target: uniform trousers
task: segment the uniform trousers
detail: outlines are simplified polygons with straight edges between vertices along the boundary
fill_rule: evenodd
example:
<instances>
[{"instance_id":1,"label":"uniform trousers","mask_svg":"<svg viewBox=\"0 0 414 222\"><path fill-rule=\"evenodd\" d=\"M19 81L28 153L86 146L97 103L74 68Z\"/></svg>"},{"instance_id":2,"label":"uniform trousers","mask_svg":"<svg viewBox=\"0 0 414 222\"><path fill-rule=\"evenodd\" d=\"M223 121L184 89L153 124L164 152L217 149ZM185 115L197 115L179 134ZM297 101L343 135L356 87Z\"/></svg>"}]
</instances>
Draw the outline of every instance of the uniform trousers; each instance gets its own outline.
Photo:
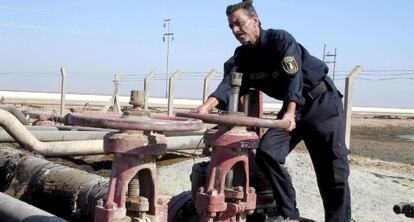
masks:
<instances>
[{"instance_id":1,"label":"uniform trousers","mask_svg":"<svg viewBox=\"0 0 414 222\"><path fill-rule=\"evenodd\" d=\"M328 86L327 91L315 98L306 97L305 105L301 106L296 113L296 129L289 133L281 129L273 128L269 129L263 136L256 154L256 163L269 181L272 187L278 210L283 216L293 218L299 216L296 206L295 191L288 172L283 166L287 156L299 142L303 140L309 152L313 165L317 182L322 199L325 212L325 221L351 221L351 206L350 193L348 179L350 173L348 159L349 152L345 144L345 117L341 99L342 95L336 89L331 80L327 79L325 81ZM284 112L282 107L282 111L278 114L278 118L282 117Z\"/></svg>"}]
</instances>

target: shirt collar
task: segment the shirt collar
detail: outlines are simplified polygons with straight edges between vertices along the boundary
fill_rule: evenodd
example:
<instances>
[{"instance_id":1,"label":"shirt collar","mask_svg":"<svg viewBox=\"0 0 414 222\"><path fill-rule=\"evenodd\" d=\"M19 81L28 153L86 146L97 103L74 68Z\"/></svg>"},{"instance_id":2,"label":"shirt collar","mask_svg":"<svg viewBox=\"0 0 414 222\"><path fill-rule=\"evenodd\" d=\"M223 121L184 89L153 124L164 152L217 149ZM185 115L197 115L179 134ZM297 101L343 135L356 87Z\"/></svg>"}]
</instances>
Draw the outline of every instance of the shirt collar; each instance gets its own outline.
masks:
<instances>
[{"instance_id":1,"label":"shirt collar","mask_svg":"<svg viewBox=\"0 0 414 222\"><path fill-rule=\"evenodd\" d=\"M259 40L260 38L259 46L262 46L267 42L268 38L267 34L267 30L265 30L261 28L260 29L260 36Z\"/></svg>"}]
</instances>

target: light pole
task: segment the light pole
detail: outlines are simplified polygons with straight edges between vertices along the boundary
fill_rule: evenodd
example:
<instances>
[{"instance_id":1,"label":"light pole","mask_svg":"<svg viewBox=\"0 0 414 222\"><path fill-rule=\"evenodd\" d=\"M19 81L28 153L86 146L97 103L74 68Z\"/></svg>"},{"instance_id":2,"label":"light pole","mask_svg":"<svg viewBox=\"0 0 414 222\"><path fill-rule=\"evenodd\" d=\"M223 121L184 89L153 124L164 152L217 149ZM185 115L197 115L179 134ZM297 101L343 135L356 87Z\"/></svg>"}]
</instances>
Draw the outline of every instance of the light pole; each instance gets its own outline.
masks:
<instances>
[{"instance_id":1,"label":"light pole","mask_svg":"<svg viewBox=\"0 0 414 222\"><path fill-rule=\"evenodd\" d=\"M167 46L166 63L166 77L165 81L166 85L166 99L168 96L168 77L169 67L168 69L169 63L169 51L170 37L173 42L174 38L174 33L171 33L170 30L170 23L171 19L167 18L169 19L164 19L163 27L167 29L167 30L168 31L163 34L163 42L167 42Z\"/></svg>"}]
</instances>

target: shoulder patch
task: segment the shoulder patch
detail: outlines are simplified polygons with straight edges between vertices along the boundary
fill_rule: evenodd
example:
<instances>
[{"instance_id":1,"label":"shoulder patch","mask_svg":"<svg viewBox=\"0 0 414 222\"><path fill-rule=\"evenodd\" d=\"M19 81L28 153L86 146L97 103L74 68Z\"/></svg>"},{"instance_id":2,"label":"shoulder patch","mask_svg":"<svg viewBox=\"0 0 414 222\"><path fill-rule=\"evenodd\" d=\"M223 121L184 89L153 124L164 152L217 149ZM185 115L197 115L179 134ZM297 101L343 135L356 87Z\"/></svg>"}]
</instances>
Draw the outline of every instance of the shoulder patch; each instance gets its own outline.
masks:
<instances>
[{"instance_id":1,"label":"shoulder patch","mask_svg":"<svg viewBox=\"0 0 414 222\"><path fill-rule=\"evenodd\" d=\"M296 61L294 57L292 56L285 56L282 62L283 69L289 74L295 75L298 71L298 66Z\"/></svg>"}]
</instances>

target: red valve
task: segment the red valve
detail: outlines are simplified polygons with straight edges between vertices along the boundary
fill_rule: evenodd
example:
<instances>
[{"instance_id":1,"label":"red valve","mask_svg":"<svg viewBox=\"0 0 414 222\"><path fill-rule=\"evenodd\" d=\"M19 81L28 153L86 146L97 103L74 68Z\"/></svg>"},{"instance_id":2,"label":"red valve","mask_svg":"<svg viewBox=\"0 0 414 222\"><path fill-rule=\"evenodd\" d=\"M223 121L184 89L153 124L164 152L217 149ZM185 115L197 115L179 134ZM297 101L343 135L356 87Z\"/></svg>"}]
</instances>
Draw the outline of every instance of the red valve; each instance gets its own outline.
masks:
<instances>
[{"instance_id":1,"label":"red valve","mask_svg":"<svg viewBox=\"0 0 414 222\"><path fill-rule=\"evenodd\" d=\"M183 117L199 119L206 123L213 123L221 125L230 126L242 126L249 127L272 128L276 128L287 129L290 125L289 121L283 120L276 120L260 118L252 117L245 116L240 113L229 113L226 115L202 114L194 113L177 113L176 116Z\"/></svg>"},{"instance_id":2,"label":"red valve","mask_svg":"<svg viewBox=\"0 0 414 222\"><path fill-rule=\"evenodd\" d=\"M161 132L174 131L194 131L201 130L203 126L200 120L178 117L156 116L146 117L142 117L130 115L111 114L101 113L71 113L66 115L65 120L65 124L86 126L91 127L106 128L119 129L132 130L155 131Z\"/></svg>"}]
</instances>

